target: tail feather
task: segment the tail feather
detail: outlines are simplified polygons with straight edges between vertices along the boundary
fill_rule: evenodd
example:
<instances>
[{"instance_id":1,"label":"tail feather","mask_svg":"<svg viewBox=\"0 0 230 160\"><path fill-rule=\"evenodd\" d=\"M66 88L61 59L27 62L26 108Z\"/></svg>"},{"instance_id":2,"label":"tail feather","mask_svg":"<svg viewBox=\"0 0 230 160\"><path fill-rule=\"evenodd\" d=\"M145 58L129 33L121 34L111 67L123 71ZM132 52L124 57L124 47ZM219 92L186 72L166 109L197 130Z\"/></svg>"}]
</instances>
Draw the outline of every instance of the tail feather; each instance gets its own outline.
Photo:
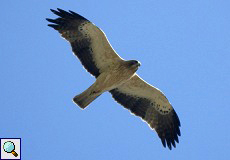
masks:
<instances>
[{"instance_id":1,"label":"tail feather","mask_svg":"<svg viewBox=\"0 0 230 160\"><path fill-rule=\"evenodd\" d=\"M73 102L77 104L80 108L84 109L94 100L99 96L102 94L100 93L92 93L91 90L88 89L82 93L78 95L73 98Z\"/></svg>"}]
</instances>

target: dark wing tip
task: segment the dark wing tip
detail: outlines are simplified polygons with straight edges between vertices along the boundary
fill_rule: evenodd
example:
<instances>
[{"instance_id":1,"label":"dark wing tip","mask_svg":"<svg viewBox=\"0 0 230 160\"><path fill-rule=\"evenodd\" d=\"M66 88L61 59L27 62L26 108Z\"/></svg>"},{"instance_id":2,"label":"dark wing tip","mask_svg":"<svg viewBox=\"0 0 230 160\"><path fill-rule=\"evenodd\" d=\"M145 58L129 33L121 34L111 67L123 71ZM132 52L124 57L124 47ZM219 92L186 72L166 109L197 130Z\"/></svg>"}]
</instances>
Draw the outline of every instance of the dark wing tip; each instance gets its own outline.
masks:
<instances>
[{"instance_id":1,"label":"dark wing tip","mask_svg":"<svg viewBox=\"0 0 230 160\"><path fill-rule=\"evenodd\" d=\"M87 19L76 13L72 11L70 11L68 12L63 10L59 8L57 8L57 10L50 9L55 15L59 16L58 18L54 19L46 18L47 21L55 24L51 24L47 25L49 26L55 29L55 30L59 30L64 29L72 26L70 25L74 23L73 21L75 20L80 21L88 21Z\"/></svg>"},{"instance_id":2,"label":"dark wing tip","mask_svg":"<svg viewBox=\"0 0 230 160\"><path fill-rule=\"evenodd\" d=\"M48 24L48 26L55 29L55 30L59 30L59 25L52 24Z\"/></svg>"},{"instance_id":3,"label":"dark wing tip","mask_svg":"<svg viewBox=\"0 0 230 160\"><path fill-rule=\"evenodd\" d=\"M47 21L55 24L48 24L48 26L55 29L55 30L59 30L60 26L58 25L57 21L49 18L46 18Z\"/></svg>"},{"instance_id":4,"label":"dark wing tip","mask_svg":"<svg viewBox=\"0 0 230 160\"><path fill-rule=\"evenodd\" d=\"M168 143L167 145L170 150L172 150L172 148L171 143Z\"/></svg>"},{"instance_id":5,"label":"dark wing tip","mask_svg":"<svg viewBox=\"0 0 230 160\"><path fill-rule=\"evenodd\" d=\"M52 23L56 23L56 21L52 19L48 18L46 18L47 21Z\"/></svg>"},{"instance_id":6,"label":"dark wing tip","mask_svg":"<svg viewBox=\"0 0 230 160\"><path fill-rule=\"evenodd\" d=\"M65 14L69 14L69 13L59 8L57 8L58 11Z\"/></svg>"},{"instance_id":7,"label":"dark wing tip","mask_svg":"<svg viewBox=\"0 0 230 160\"><path fill-rule=\"evenodd\" d=\"M171 150L172 148L171 144L173 143L171 142L175 140L170 139L172 138L168 136L170 135L166 136L166 142L169 149Z\"/></svg>"},{"instance_id":8,"label":"dark wing tip","mask_svg":"<svg viewBox=\"0 0 230 160\"><path fill-rule=\"evenodd\" d=\"M177 134L174 135L174 139L178 144L179 142L179 140Z\"/></svg>"},{"instance_id":9,"label":"dark wing tip","mask_svg":"<svg viewBox=\"0 0 230 160\"><path fill-rule=\"evenodd\" d=\"M177 133L180 137L181 135L181 133L179 128L178 126Z\"/></svg>"},{"instance_id":10,"label":"dark wing tip","mask_svg":"<svg viewBox=\"0 0 230 160\"><path fill-rule=\"evenodd\" d=\"M164 147L166 148L166 143L164 138L161 138L161 141Z\"/></svg>"},{"instance_id":11,"label":"dark wing tip","mask_svg":"<svg viewBox=\"0 0 230 160\"><path fill-rule=\"evenodd\" d=\"M80 15L70 10L68 11L70 12L68 12L62 9L58 8L56 9L58 10L50 9L51 11L52 12L57 15L61 17L61 18L65 18L76 19L86 20L89 21L87 19Z\"/></svg>"},{"instance_id":12,"label":"dark wing tip","mask_svg":"<svg viewBox=\"0 0 230 160\"><path fill-rule=\"evenodd\" d=\"M179 142L178 136L180 136L180 125L178 116L177 116L175 111L173 110L174 111L170 113L172 114L166 115L163 117L161 117L161 123L164 125L159 125L156 129L157 132L159 137L160 138L163 145L166 149L166 145L171 151L172 147L176 148L176 143L180 143Z\"/></svg>"},{"instance_id":13,"label":"dark wing tip","mask_svg":"<svg viewBox=\"0 0 230 160\"><path fill-rule=\"evenodd\" d=\"M67 18L72 17L72 14L63 10L59 8L56 9L58 10L50 9L51 11L52 12L57 15L63 18L66 18L69 17Z\"/></svg>"},{"instance_id":14,"label":"dark wing tip","mask_svg":"<svg viewBox=\"0 0 230 160\"><path fill-rule=\"evenodd\" d=\"M176 147L176 145L175 140L178 144L179 142L177 140L168 138L169 137L160 137L162 144L166 149L166 144L167 146L171 151L172 149L172 145L175 149Z\"/></svg>"},{"instance_id":15,"label":"dark wing tip","mask_svg":"<svg viewBox=\"0 0 230 160\"><path fill-rule=\"evenodd\" d=\"M76 16L79 16L79 14L77 14L77 13L70 10L69 11L70 13Z\"/></svg>"},{"instance_id":16,"label":"dark wing tip","mask_svg":"<svg viewBox=\"0 0 230 160\"><path fill-rule=\"evenodd\" d=\"M59 12L53 9L50 9L50 11L57 15L59 14Z\"/></svg>"},{"instance_id":17,"label":"dark wing tip","mask_svg":"<svg viewBox=\"0 0 230 160\"><path fill-rule=\"evenodd\" d=\"M171 142L174 148L176 148L176 145L174 140L174 138Z\"/></svg>"}]
</instances>

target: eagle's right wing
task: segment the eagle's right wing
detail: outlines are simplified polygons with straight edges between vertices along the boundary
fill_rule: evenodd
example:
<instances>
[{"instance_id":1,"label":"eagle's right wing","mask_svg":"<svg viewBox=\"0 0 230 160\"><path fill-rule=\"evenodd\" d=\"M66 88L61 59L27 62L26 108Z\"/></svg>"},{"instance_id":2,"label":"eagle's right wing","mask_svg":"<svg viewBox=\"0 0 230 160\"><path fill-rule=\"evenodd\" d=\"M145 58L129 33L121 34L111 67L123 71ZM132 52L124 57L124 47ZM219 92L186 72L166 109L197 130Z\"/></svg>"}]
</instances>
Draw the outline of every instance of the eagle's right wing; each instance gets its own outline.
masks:
<instances>
[{"instance_id":1,"label":"eagle's right wing","mask_svg":"<svg viewBox=\"0 0 230 160\"><path fill-rule=\"evenodd\" d=\"M80 15L72 11L67 12L61 9L51 10L51 11L60 17L56 19L46 19L50 22L55 24L47 25L58 31L64 38L70 42L72 49L74 53L80 60L85 69L97 78L101 72L109 66L122 59L116 53L113 49L102 30L101 30L96 26L88 20Z\"/></svg>"},{"instance_id":2,"label":"eagle's right wing","mask_svg":"<svg viewBox=\"0 0 230 160\"><path fill-rule=\"evenodd\" d=\"M110 91L110 92L115 100L122 105L127 109L137 116L141 117L144 121L148 123L151 128L156 130L157 133L162 142L163 146L166 147L166 143L170 150L172 145L176 147L175 141L179 144L178 136L180 136L180 122L178 117L175 111L167 99L161 91L154 87L149 84L143 80L137 75L134 75L130 80L117 88Z\"/></svg>"}]
</instances>

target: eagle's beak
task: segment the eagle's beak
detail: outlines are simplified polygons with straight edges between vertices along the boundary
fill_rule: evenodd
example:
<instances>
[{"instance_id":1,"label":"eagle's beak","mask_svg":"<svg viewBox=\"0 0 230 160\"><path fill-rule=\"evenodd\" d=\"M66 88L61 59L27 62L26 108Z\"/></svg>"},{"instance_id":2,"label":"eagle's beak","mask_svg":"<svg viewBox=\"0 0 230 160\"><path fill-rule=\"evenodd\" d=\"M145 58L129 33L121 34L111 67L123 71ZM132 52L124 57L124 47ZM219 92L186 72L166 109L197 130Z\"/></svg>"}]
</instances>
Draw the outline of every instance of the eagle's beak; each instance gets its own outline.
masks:
<instances>
[{"instance_id":1,"label":"eagle's beak","mask_svg":"<svg viewBox=\"0 0 230 160\"><path fill-rule=\"evenodd\" d=\"M141 64L138 60L137 66L140 67L141 65Z\"/></svg>"}]
</instances>

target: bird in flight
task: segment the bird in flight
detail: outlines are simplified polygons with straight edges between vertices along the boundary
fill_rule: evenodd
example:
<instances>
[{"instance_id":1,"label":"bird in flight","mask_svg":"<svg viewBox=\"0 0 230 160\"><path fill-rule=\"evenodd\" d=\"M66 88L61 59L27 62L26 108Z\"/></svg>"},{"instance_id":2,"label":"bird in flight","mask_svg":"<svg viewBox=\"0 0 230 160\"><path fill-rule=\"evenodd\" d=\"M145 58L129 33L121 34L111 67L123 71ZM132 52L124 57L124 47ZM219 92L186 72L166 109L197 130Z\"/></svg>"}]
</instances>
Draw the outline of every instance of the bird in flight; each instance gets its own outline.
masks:
<instances>
[{"instance_id":1,"label":"bird in flight","mask_svg":"<svg viewBox=\"0 0 230 160\"><path fill-rule=\"evenodd\" d=\"M136 72L141 63L136 60L124 60L116 53L110 44L103 31L91 22L82 16L72 11L68 12L58 8L57 10L50 10L59 17L55 19L48 19L46 20L52 23L47 25L58 31L64 39L65 38L70 43L74 55L78 57L85 69L94 76L95 76L96 80L91 86L82 93L74 97L73 100L80 108L85 109L89 104L103 93L107 91L111 93L114 99L125 108L135 115L139 117L149 125L152 129L156 131L164 147L168 146L169 149L176 146L175 142L179 143L178 136L180 136L180 121L175 111L163 93L158 89L146 82L136 74Z\"/></svg>"}]
</instances>

